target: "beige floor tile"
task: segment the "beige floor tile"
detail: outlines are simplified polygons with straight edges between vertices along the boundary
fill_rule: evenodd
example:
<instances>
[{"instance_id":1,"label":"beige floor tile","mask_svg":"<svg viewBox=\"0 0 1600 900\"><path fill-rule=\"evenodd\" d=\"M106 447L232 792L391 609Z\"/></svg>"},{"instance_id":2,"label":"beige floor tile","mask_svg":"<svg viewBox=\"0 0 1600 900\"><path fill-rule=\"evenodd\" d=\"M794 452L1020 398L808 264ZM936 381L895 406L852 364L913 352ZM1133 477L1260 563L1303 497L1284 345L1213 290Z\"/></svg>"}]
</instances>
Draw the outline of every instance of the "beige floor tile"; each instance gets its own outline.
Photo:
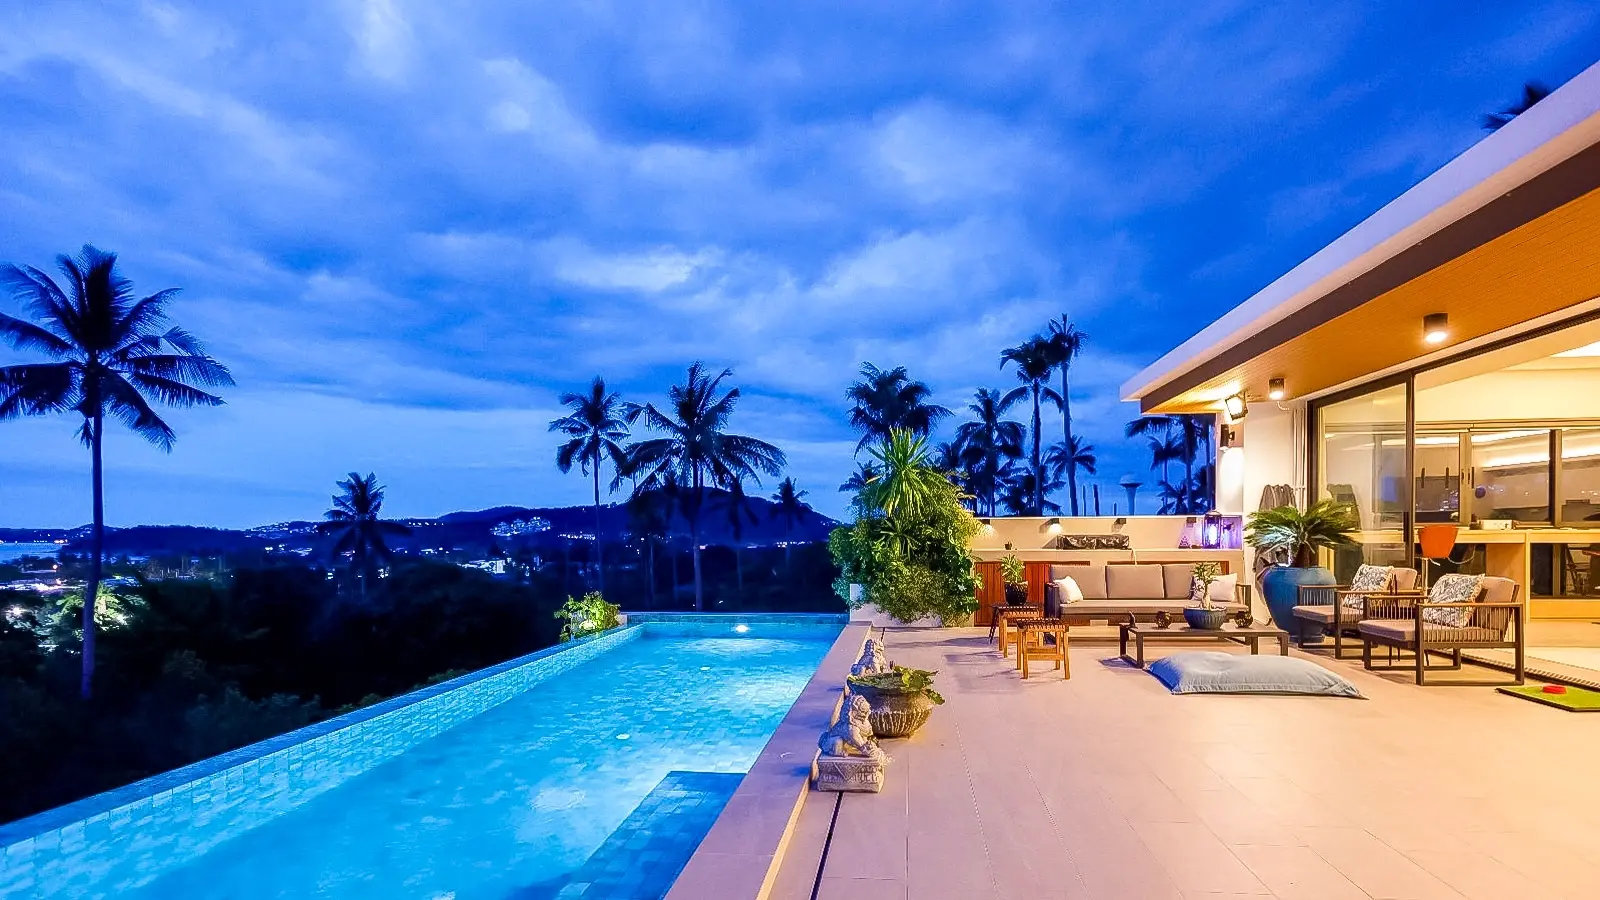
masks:
<instances>
[{"instance_id":1,"label":"beige floor tile","mask_svg":"<svg viewBox=\"0 0 1600 900\"><path fill-rule=\"evenodd\" d=\"M1460 894L1411 860L1362 829L1349 827L1304 827L1294 829L1308 846L1358 887L1374 898L1401 900L1461 900Z\"/></svg>"},{"instance_id":2,"label":"beige floor tile","mask_svg":"<svg viewBox=\"0 0 1600 900\"><path fill-rule=\"evenodd\" d=\"M825 876L819 884L818 900L908 900L907 885L902 881L896 880L865 878L846 878ZM916 900L964 900L959 894L929 894Z\"/></svg>"},{"instance_id":3,"label":"beige floor tile","mask_svg":"<svg viewBox=\"0 0 1600 900\"><path fill-rule=\"evenodd\" d=\"M1232 848L1235 854L1276 897L1285 900L1367 900L1368 895L1312 850L1303 846L1244 845Z\"/></svg>"},{"instance_id":4,"label":"beige floor tile","mask_svg":"<svg viewBox=\"0 0 1600 900\"><path fill-rule=\"evenodd\" d=\"M1134 822L1133 828L1157 858L1173 882L1180 890L1228 893L1267 893L1267 889L1235 855L1203 824L1183 822Z\"/></svg>"}]
</instances>

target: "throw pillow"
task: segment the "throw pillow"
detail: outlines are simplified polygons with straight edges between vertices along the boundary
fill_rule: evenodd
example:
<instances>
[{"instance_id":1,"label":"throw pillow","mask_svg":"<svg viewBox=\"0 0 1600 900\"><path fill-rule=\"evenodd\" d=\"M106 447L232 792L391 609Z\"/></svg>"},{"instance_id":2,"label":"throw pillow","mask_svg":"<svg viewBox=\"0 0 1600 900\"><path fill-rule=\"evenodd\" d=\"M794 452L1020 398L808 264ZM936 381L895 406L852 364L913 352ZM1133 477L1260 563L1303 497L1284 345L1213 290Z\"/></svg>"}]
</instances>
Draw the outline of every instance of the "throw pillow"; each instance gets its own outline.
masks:
<instances>
[{"instance_id":1,"label":"throw pillow","mask_svg":"<svg viewBox=\"0 0 1600 900\"><path fill-rule=\"evenodd\" d=\"M1084 596L1077 582L1071 577L1063 577L1055 580L1054 584L1057 585L1059 601L1063 604L1082 602Z\"/></svg>"},{"instance_id":2,"label":"throw pillow","mask_svg":"<svg viewBox=\"0 0 1600 900\"><path fill-rule=\"evenodd\" d=\"M1394 587L1395 576L1393 567L1362 564L1352 578L1349 589L1352 593L1343 595L1343 603L1346 607L1358 609L1364 607L1367 593L1390 593Z\"/></svg>"},{"instance_id":3,"label":"throw pillow","mask_svg":"<svg viewBox=\"0 0 1600 900\"><path fill-rule=\"evenodd\" d=\"M1428 601L1435 603L1458 603L1475 601L1480 593L1483 575L1445 574L1436 581L1430 590ZM1468 607L1451 607L1439 609L1423 608L1422 615L1423 621L1443 626L1464 627L1469 623L1474 610Z\"/></svg>"}]
</instances>

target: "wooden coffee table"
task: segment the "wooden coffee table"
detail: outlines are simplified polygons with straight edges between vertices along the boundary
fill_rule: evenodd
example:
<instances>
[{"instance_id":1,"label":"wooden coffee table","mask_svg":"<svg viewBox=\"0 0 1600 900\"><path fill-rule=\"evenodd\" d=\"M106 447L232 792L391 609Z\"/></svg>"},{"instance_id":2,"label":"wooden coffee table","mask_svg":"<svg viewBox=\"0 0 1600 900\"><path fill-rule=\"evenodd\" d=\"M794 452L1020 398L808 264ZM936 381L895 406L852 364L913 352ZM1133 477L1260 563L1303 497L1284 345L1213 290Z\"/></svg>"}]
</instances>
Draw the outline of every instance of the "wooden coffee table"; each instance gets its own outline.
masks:
<instances>
[{"instance_id":1,"label":"wooden coffee table","mask_svg":"<svg viewBox=\"0 0 1600 900\"><path fill-rule=\"evenodd\" d=\"M1249 646L1252 654L1259 654L1259 641L1264 638L1277 639L1280 655L1288 656L1288 636L1285 631L1271 626L1253 625L1246 627L1227 625L1220 629L1194 629L1178 623L1164 629L1153 623L1121 623L1119 627L1120 656L1141 668L1145 667L1144 644L1147 637L1179 641L1221 640ZM1135 656L1129 657L1128 647L1130 635L1135 643Z\"/></svg>"}]
</instances>

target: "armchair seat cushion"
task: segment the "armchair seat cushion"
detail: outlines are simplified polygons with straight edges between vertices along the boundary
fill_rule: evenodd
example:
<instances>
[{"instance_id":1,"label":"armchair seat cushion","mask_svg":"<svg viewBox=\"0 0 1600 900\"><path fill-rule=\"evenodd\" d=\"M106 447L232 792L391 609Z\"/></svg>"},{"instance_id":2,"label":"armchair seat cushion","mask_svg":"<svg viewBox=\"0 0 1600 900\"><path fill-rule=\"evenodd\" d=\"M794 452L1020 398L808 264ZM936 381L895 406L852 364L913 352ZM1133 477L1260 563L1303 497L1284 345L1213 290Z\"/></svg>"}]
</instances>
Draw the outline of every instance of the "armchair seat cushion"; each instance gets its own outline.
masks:
<instances>
[{"instance_id":1,"label":"armchair seat cushion","mask_svg":"<svg viewBox=\"0 0 1600 900\"><path fill-rule=\"evenodd\" d=\"M1504 640L1504 632L1492 628L1477 626L1450 626L1425 623L1423 636L1426 643L1433 645L1488 643L1498 643ZM1382 619L1378 620L1364 620L1358 625L1359 633L1389 642L1414 645L1416 637L1416 624L1414 620Z\"/></svg>"},{"instance_id":2,"label":"armchair seat cushion","mask_svg":"<svg viewBox=\"0 0 1600 900\"><path fill-rule=\"evenodd\" d=\"M1294 617L1327 626L1335 624L1336 607L1332 605L1319 605L1317 606L1296 606L1291 610ZM1359 618L1359 610L1346 608L1338 620L1347 625L1354 626Z\"/></svg>"}]
</instances>

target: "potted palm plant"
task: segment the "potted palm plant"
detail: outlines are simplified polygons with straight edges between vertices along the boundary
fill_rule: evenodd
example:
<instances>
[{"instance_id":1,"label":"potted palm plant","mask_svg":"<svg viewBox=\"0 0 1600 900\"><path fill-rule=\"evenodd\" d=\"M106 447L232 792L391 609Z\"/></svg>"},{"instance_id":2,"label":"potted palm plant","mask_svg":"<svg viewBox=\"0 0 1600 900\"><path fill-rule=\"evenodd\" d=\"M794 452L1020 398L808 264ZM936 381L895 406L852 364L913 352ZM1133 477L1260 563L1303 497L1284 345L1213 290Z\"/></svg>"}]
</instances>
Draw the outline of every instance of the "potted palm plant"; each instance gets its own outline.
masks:
<instances>
[{"instance_id":1,"label":"potted palm plant","mask_svg":"<svg viewBox=\"0 0 1600 900\"><path fill-rule=\"evenodd\" d=\"M871 719L874 735L879 738L909 737L928 720L934 706L943 705L944 699L932 686L932 679L936 672L893 665L889 671L870 675L854 675L847 678L850 691L866 699L871 709Z\"/></svg>"},{"instance_id":2,"label":"potted palm plant","mask_svg":"<svg viewBox=\"0 0 1600 900\"><path fill-rule=\"evenodd\" d=\"M1298 638L1298 626L1292 614L1302 585L1335 585L1335 579L1330 571L1316 563L1318 550L1354 545L1355 541L1347 534L1358 527L1358 519L1351 505L1322 499L1303 512L1291 504L1250 514L1245 535L1248 544L1277 558L1276 563L1265 570L1260 579L1263 594L1274 624Z\"/></svg>"},{"instance_id":3,"label":"potted palm plant","mask_svg":"<svg viewBox=\"0 0 1600 900\"><path fill-rule=\"evenodd\" d=\"M1026 580L1024 563L1014 555L1007 555L1000 560L1000 568L1004 583L1004 594L1007 605L1017 606L1025 604L1028 597L1028 584Z\"/></svg>"}]
</instances>

